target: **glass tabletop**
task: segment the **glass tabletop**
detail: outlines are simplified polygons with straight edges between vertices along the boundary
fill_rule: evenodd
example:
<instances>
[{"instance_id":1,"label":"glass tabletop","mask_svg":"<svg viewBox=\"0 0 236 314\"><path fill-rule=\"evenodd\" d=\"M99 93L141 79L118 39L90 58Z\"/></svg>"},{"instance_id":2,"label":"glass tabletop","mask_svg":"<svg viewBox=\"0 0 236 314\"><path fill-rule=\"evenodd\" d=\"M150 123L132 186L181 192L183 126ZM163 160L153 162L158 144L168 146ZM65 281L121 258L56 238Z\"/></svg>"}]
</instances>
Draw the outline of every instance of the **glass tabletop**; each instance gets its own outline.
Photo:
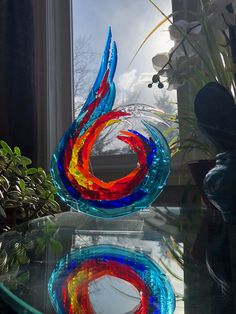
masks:
<instances>
[{"instance_id":1,"label":"glass tabletop","mask_svg":"<svg viewBox=\"0 0 236 314\"><path fill-rule=\"evenodd\" d=\"M173 288L175 295L176 303L175 314L186 314L233 313L232 278L232 255L229 235L234 233L232 227L223 224L217 213L213 213L199 207L155 207L150 208L135 215L114 220L104 220L92 218L80 213L67 212L34 220L0 236L1 247L0 256L0 298L18 313L56 313L49 291L49 283L56 266L66 256L80 252L85 248L107 246L112 246L133 251L150 257L163 272ZM94 313L109 314L117 314L134 313L140 301L137 289L123 280L109 276L105 276L89 284L89 297Z\"/></svg>"}]
</instances>

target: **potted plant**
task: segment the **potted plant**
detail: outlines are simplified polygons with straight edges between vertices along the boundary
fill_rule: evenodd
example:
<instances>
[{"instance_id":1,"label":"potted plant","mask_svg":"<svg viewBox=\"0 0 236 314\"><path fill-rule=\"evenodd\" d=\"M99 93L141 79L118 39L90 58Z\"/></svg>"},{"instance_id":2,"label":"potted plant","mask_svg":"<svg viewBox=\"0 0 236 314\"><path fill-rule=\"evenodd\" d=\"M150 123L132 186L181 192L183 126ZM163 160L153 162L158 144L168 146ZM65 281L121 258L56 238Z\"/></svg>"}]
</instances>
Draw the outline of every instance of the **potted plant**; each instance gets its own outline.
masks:
<instances>
[{"instance_id":1,"label":"potted plant","mask_svg":"<svg viewBox=\"0 0 236 314\"><path fill-rule=\"evenodd\" d=\"M50 176L46 174L44 170L40 167L36 168L31 166L32 161L28 158L22 155L19 147L15 147L13 151L6 142L0 140L0 212L2 229L15 226L18 223L26 222L38 217L52 214L52 215L60 211L60 207L55 198L56 190L51 180Z\"/></svg>"}]
</instances>

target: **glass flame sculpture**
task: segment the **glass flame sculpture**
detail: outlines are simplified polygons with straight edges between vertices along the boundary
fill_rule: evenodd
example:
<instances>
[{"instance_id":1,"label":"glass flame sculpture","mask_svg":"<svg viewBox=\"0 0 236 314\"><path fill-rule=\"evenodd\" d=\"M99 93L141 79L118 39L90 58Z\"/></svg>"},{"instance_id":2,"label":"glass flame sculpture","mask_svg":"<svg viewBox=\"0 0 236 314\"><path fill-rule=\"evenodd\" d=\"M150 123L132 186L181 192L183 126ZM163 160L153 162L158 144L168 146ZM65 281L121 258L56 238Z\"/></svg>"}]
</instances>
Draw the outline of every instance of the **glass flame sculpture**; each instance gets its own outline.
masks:
<instances>
[{"instance_id":1,"label":"glass flame sculpture","mask_svg":"<svg viewBox=\"0 0 236 314\"><path fill-rule=\"evenodd\" d=\"M154 109L144 105L132 105L124 106L112 111L113 104L115 99L115 85L113 81L117 62L117 49L114 41L111 47L111 29L109 29L107 40L99 72L92 88L85 103L78 116L62 137L52 157L51 166L51 175L60 197L74 210L79 210L93 216L104 218L113 218L129 214L149 206L162 191L170 171L170 155L168 143L162 134L152 122L148 121L153 118ZM145 129L146 135L132 128L120 129L117 138L127 144L137 156L137 163L135 168L128 174L121 178L109 182L105 182L94 175L90 165L90 156L94 145L102 131L117 124L124 125L141 125ZM132 124L133 119L137 122Z\"/></svg>"},{"instance_id":2,"label":"glass flame sculpture","mask_svg":"<svg viewBox=\"0 0 236 314\"><path fill-rule=\"evenodd\" d=\"M94 309L90 300L89 286L93 281L98 280L105 276L109 276L121 279L135 287L139 294L141 300L132 313L137 314L173 314L175 307L175 299L172 287L161 269L147 256L143 253L109 245L101 245L99 246L89 246L72 252L61 259L57 264L51 275L48 285L49 295L54 308L57 313L64 314L68 313L73 314L92 314L96 313L96 308Z\"/></svg>"}]
</instances>

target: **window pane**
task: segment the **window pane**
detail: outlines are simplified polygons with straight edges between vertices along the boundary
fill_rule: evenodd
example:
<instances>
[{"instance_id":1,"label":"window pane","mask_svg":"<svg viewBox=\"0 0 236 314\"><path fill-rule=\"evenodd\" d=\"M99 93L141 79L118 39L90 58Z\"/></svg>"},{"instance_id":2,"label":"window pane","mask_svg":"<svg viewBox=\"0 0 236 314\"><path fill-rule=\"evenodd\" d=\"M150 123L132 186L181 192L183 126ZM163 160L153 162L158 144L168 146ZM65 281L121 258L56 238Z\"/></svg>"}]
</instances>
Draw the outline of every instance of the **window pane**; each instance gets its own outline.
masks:
<instances>
[{"instance_id":1,"label":"window pane","mask_svg":"<svg viewBox=\"0 0 236 314\"><path fill-rule=\"evenodd\" d=\"M148 88L148 84L152 81L152 77L155 73L152 64L152 57L159 52L167 52L173 44L169 38L168 29L168 23L166 23L154 33L142 48L134 59L134 57L140 45L149 32L153 29L162 18L161 14L147 1L139 0L123 0L117 1L97 0L73 0L74 68L75 115L77 115L89 92L98 71L102 54L104 48L108 27L111 26L113 37L117 44L118 50L118 63L115 77L115 81L117 92L114 108L121 105L137 103L149 104L169 113L176 113L176 91L167 91L167 86L160 90L155 83L152 88ZM118 141L115 146L110 148L112 152L117 154L126 149L123 143ZM171 0L161 2L161 9L168 15L171 11Z\"/></svg>"}]
</instances>

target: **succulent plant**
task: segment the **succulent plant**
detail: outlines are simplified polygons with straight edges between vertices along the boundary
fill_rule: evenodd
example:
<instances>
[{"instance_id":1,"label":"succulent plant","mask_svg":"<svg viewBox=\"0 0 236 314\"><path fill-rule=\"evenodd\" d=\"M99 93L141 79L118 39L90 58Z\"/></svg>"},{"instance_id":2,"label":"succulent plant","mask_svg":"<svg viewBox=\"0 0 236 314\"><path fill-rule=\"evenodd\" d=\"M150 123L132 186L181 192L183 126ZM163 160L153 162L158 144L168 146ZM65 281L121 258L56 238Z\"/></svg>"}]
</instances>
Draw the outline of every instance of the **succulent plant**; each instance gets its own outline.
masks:
<instances>
[{"instance_id":1,"label":"succulent plant","mask_svg":"<svg viewBox=\"0 0 236 314\"><path fill-rule=\"evenodd\" d=\"M55 254L61 254L63 250L63 245L56 237L58 227L54 222L47 218L42 222L37 224L37 229L32 228L31 222L19 226L14 229L4 233L0 237L0 283L13 290L17 289L20 286L28 287L28 281L33 272L26 265L30 263L31 264L39 260L42 264L42 256L45 252L47 246Z\"/></svg>"},{"instance_id":2,"label":"succulent plant","mask_svg":"<svg viewBox=\"0 0 236 314\"><path fill-rule=\"evenodd\" d=\"M26 222L35 218L56 213L60 211L60 207L55 198L56 190L49 175L41 168L37 168L31 167L32 161L28 158L22 155L19 147L16 147L12 150L5 141L0 141L0 213L2 225L11 227L18 223Z\"/></svg>"}]
</instances>

